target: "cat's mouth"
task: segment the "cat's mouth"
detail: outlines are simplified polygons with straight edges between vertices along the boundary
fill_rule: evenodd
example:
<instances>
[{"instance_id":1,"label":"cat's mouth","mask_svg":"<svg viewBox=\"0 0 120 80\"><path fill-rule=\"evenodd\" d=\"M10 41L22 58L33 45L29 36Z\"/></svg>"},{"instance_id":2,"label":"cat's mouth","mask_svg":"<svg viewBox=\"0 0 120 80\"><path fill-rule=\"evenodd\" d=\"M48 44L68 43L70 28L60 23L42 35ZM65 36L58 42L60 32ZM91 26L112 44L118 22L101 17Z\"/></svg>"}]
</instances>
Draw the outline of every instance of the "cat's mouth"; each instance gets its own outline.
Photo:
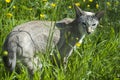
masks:
<instances>
[{"instance_id":1,"label":"cat's mouth","mask_svg":"<svg viewBox=\"0 0 120 80\"><path fill-rule=\"evenodd\" d=\"M89 28L86 28L86 32L89 34L90 34L94 31L91 27L87 27Z\"/></svg>"},{"instance_id":2,"label":"cat's mouth","mask_svg":"<svg viewBox=\"0 0 120 80\"><path fill-rule=\"evenodd\" d=\"M87 27L86 30L87 34L91 34L91 33Z\"/></svg>"},{"instance_id":3,"label":"cat's mouth","mask_svg":"<svg viewBox=\"0 0 120 80\"><path fill-rule=\"evenodd\" d=\"M87 31L88 34L90 34L92 33Z\"/></svg>"}]
</instances>

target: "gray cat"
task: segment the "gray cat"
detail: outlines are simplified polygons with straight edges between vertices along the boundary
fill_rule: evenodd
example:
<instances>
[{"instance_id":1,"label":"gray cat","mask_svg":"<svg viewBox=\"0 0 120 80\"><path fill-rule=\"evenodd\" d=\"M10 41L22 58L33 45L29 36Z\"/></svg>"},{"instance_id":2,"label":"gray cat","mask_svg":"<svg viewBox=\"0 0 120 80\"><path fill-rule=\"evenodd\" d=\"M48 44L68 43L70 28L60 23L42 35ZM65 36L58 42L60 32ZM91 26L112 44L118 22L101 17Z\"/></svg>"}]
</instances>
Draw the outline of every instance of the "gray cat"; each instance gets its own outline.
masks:
<instances>
[{"instance_id":1,"label":"gray cat","mask_svg":"<svg viewBox=\"0 0 120 80\"><path fill-rule=\"evenodd\" d=\"M104 12L102 11L96 13L84 11L82 11L79 7L75 6L74 6L76 13L76 18L74 19L66 18L62 20L57 22L45 21L32 21L16 26L10 33L7 37L4 43L2 52L7 51L8 53L8 54L3 56L3 60L6 67L8 69L11 71L12 71L15 69L17 60L21 61L23 64L27 66L29 70L33 72L36 68L35 65L37 65L40 69L42 66L41 62L40 64L39 61L39 57L36 56L36 53L44 53L46 50L46 48L51 31L53 33L52 38L52 47L56 47L60 54L62 63L65 64L67 63L68 57L72 54L73 50L76 46L74 45L78 42L81 43L86 34L90 34L90 33L94 32L98 24L100 19L104 14Z\"/></svg>"}]
</instances>

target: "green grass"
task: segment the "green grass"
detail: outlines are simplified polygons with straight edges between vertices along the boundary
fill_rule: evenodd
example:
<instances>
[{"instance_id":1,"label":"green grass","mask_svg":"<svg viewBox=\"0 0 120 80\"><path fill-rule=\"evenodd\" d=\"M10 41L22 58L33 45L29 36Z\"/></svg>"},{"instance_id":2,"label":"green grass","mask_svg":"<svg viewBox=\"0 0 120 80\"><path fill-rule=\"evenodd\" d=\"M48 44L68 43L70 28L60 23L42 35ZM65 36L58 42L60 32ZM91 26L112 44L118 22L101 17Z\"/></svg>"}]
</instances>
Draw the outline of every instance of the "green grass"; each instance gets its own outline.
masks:
<instances>
[{"instance_id":1,"label":"green grass","mask_svg":"<svg viewBox=\"0 0 120 80\"><path fill-rule=\"evenodd\" d=\"M73 5L73 3L80 3L80 7L84 10L93 11L98 11L103 10L105 11L105 15L103 19L101 21L95 33L90 35L87 35L82 44L82 45L75 50L69 60L66 72L63 68L64 67L58 68L57 66L53 66L49 60L47 56L41 58L44 65L43 64L43 68L41 71L37 71L34 75L34 80L40 80L40 76L41 76L41 80L56 80L54 79L61 80L120 80L120 4L119 0L93 0L93 2L89 2L89 0L86 0L86 2L83 2L83 0L62 0L64 1L58 0L51 0L44 2L44 0L23 0L25 1L19 0L11 0L11 2L6 4L5 0L0 0L0 49L0 53L2 50L2 46L4 41L6 37L13 28L15 26L22 23L33 20L54 20L56 21L62 19L66 17L74 18L75 17L74 12L75 14L73 7L71 8L67 7ZM2 60L2 56L0 54L0 80L13 80L17 78L19 80L28 80L30 79L28 75L27 70L25 66L22 66L22 70L20 74L13 72L12 75L8 74L4 67ZM51 3L57 4L53 7L51 6ZM95 4L99 4L99 8L97 9ZM89 3L90 7L86 7ZM40 18L40 14L44 15L43 17L41 16ZM14 9L13 5L14 6L16 7Z\"/></svg>"}]
</instances>

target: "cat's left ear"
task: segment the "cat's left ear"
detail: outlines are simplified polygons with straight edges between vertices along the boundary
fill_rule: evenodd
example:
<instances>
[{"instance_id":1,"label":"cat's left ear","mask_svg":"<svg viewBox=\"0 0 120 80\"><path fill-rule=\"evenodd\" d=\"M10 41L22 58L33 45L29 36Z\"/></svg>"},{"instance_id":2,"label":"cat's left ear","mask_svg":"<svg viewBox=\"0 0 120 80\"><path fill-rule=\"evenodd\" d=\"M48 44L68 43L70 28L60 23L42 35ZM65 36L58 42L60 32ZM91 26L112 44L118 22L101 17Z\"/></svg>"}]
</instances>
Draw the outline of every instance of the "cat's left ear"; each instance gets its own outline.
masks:
<instances>
[{"instance_id":1,"label":"cat's left ear","mask_svg":"<svg viewBox=\"0 0 120 80\"><path fill-rule=\"evenodd\" d=\"M104 11L100 11L96 13L95 12L95 16L99 19L98 20L102 19L100 18L103 17L105 12Z\"/></svg>"},{"instance_id":2,"label":"cat's left ear","mask_svg":"<svg viewBox=\"0 0 120 80\"><path fill-rule=\"evenodd\" d=\"M76 18L79 18L82 14L83 16L83 11L77 6L74 4L74 8L76 13Z\"/></svg>"}]
</instances>

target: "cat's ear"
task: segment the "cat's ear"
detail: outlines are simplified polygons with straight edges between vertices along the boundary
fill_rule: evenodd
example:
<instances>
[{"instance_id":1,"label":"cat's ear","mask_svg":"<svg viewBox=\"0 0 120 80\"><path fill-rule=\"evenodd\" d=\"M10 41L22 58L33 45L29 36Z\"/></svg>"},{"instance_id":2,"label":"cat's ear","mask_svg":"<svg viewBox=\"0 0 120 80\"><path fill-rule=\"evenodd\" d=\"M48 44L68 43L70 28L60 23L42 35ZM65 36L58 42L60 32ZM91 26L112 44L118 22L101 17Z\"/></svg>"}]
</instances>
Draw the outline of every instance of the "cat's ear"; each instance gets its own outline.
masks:
<instances>
[{"instance_id":1,"label":"cat's ear","mask_svg":"<svg viewBox=\"0 0 120 80\"><path fill-rule=\"evenodd\" d=\"M105 12L104 11L100 11L96 13L95 12L95 16L99 19L98 20L102 19L100 18L103 17Z\"/></svg>"},{"instance_id":2,"label":"cat's ear","mask_svg":"<svg viewBox=\"0 0 120 80\"><path fill-rule=\"evenodd\" d=\"M79 7L74 4L74 8L76 13L76 18L77 18L83 14L83 12Z\"/></svg>"}]
</instances>

